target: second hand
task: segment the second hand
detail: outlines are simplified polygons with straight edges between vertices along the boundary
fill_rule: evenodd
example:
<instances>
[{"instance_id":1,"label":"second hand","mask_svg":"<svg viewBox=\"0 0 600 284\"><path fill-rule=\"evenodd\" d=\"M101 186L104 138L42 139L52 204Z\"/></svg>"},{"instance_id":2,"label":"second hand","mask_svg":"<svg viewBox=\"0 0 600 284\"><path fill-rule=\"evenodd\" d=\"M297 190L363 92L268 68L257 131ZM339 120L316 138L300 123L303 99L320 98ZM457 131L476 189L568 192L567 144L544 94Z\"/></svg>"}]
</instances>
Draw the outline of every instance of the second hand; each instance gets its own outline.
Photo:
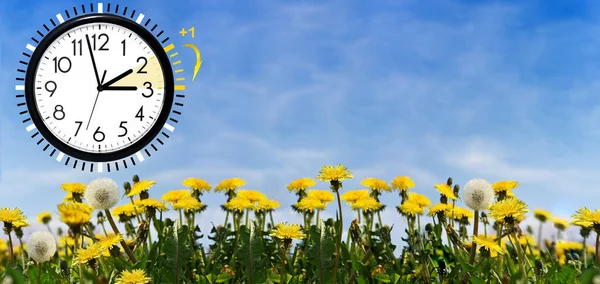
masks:
<instances>
[{"instance_id":1,"label":"second hand","mask_svg":"<svg viewBox=\"0 0 600 284\"><path fill-rule=\"evenodd\" d=\"M93 107L89 117L88 122L86 126L86 131L88 130L91 120L92 116L94 112L97 101L99 97L99 95L101 91L98 91ZM103 74L102 79L100 85L103 82L106 74L106 69Z\"/></svg>"}]
</instances>

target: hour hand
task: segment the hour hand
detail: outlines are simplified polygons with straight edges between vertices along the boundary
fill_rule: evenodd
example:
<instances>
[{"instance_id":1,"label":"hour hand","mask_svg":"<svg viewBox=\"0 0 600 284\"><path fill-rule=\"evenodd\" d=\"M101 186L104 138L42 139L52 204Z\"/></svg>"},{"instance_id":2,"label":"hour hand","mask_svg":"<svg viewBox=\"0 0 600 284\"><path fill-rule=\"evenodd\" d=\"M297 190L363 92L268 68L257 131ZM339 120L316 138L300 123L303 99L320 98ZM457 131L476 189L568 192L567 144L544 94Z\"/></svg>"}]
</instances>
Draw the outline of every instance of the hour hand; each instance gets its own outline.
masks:
<instances>
[{"instance_id":1,"label":"hour hand","mask_svg":"<svg viewBox=\"0 0 600 284\"><path fill-rule=\"evenodd\" d=\"M121 91L133 91L137 90L137 87L135 86L106 86L108 87L103 87L102 91L103 90L110 91L110 90Z\"/></svg>"}]
</instances>

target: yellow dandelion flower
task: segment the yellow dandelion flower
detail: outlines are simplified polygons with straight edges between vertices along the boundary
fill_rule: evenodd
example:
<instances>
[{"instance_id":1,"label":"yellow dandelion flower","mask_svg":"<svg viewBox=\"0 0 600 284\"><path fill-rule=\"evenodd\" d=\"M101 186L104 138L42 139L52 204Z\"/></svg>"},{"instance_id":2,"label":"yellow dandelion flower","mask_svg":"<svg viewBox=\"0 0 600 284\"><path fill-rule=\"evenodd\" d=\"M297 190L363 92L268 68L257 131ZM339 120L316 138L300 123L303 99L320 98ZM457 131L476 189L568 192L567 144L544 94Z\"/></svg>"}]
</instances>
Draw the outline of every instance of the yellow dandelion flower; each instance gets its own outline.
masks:
<instances>
[{"instance_id":1,"label":"yellow dandelion flower","mask_svg":"<svg viewBox=\"0 0 600 284\"><path fill-rule=\"evenodd\" d=\"M542 209L534 209L533 211L535 218L542 222L546 222L546 221L551 219L551 214L549 211Z\"/></svg>"},{"instance_id":2,"label":"yellow dandelion flower","mask_svg":"<svg viewBox=\"0 0 600 284\"><path fill-rule=\"evenodd\" d=\"M295 206L298 210L312 212L316 209L321 210L325 210L326 206L324 203L319 200L314 198L306 197L307 198L302 198L300 201L295 204Z\"/></svg>"},{"instance_id":3,"label":"yellow dandelion flower","mask_svg":"<svg viewBox=\"0 0 600 284\"><path fill-rule=\"evenodd\" d=\"M280 223L273 229L270 235L270 236L275 237L279 239L290 240L299 240L303 239L306 235L302 232L302 228L299 225L295 224L291 224L287 225L284 223Z\"/></svg>"},{"instance_id":4,"label":"yellow dandelion flower","mask_svg":"<svg viewBox=\"0 0 600 284\"><path fill-rule=\"evenodd\" d=\"M162 195L161 200L163 200L167 202L174 203L180 200L187 198L192 197L191 192L192 191L185 189L181 189L183 190L172 190Z\"/></svg>"},{"instance_id":5,"label":"yellow dandelion flower","mask_svg":"<svg viewBox=\"0 0 600 284\"><path fill-rule=\"evenodd\" d=\"M19 245L14 247L14 251L13 251L15 255L21 254L22 252L26 252L26 244L21 244L23 245Z\"/></svg>"},{"instance_id":6,"label":"yellow dandelion flower","mask_svg":"<svg viewBox=\"0 0 600 284\"><path fill-rule=\"evenodd\" d=\"M497 221L506 221L509 223L516 221L519 216L524 213L528 212L527 204L520 200L516 198L506 198L506 199L496 202L491 205L489 209L491 217Z\"/></svg>"},{"instance_id":7,"label":"yellow dandelion flower","mask_svg":"<svg viewBox=\"0 0 600 284\"><path fill-rule=\"evenodd\" d=\"M52 213L49 211L46 211L39 213L37 217L37 222L41 224L47 224L51 221L52 217Z\"/></svg>"},{"instance_id":8,"label":"yellow dandelion flower","mask_svg":"<svg viewBox=\"0 0 600 284\"><path fill-rule=\"evenodd\" d=\"M61 188L65 191L70 193L73 194L73 193L81 195L85 192L86 186L86 185L79 183L65 183L61 185Z\"/></svg>"},{"instance_id":9,"label":"yellow dandelion flower","mask_svg":"<svg viewBox=\"0 0 600 284\"><path fill-rule=\"evenodd\" d=\"M509 181L500 181L493 184L492 186L496 194L498 194L502 192L506 192L511 191L520 185L519 184L519 183L515 181L511 180Z\"/></svg>"},{"instance_id":10,"label":"yellow dandelion flower","mask_svg":"<svg viewBox=\"0 0 600 284\"><path fill-rule=\"evenodd\" d=\"M57 205L60 216L60 220L64 223L70 226L79 226L87 223L91 219L92 209L90 206L84 203L78 203L75 202L71 203L65 203Z\"/></svg>"},{"instance_id":11,"label":"yellow dandelion flower","mask_svg":"<svg viewBox=\"0 0 600 284\"><path fill-rule=\"evenodd\" d=\"M268 200L267 196L259 191L255 190L239 190L236 196L237 197L243 198L250 201L250 202L255 203L262 200Z\"/></svg>"},{"instance_id":12,"label":"yellow dandelion flower","mask_svg":"<svg viewBox=\"0 0 600 284\"><path fill-rule=\"evenodd\" d=\"M5 225L8 224L11 226L16 223L26 220L26 218L21 210L17 208L12 209L8 208L0 208L0 221L4 223Z\"/></svg>"},{"instance_id":13,"label":"yellow dandelion flower","mask_svg":"<svg viewBox=\"0 0 600 284\"><path fill-rule=\"evenodd\" d=\"M384 206L374 198L372 197L368 197L366 198L360 199L351 205L352 209L355 210L360 209L366 212L374 210L378 210Z\"/></svg>"},{"instance_id":14,"label":"yellow dandelion flower","mask_svg":"<svg viewBox=\"0 0 600 284\"><path fill-rule=\"evenodd\" d=\"M333 201L335 198L334 194L330 191L326 190L309 190L307 193L307 197L316 199L320 201L326 205Z\"/></svg>"},{"instance_id":15,"label":"yellow dandelion flower","mask_svg":"<svg viewBox=\"0 0 600 284\"><path fill-rule=\"evenodd\" d=\"M562 231L566 230L569 226L569 224L568 220L562 218L554 217L552 220L554 224L554 227L561 231Z\"/></svg>"},{"instance_id":16,"label":"yellow dandelion flower","mask_svg":"<svg viewBox=\"0 0 600 284\"><path fill-rule=\"evenodd\" d=\"M329 166L323 166L317 178L319 180L324 182L337 181L342 181L346 179L352 179L353 177L351 171L349 171L347 167L340 164L336 166L327 165Z\"/></svg>"},{"instance_id":17,"label":"yellow dandelion flower","mask_svg":"<svg viewBox=\"0 0 600 284\"><path fill-rule=\"evenodd\" d=\"M415 203L424 208L430 205L431 205L431 201L424 195L412 192L408 194L408 200L406 201L411 201Z\"/></svg>"},{"instance_id":18,"label":"yellow dandelion flower","mask_svg":"<svg viewBox=\"0 0 600 284\"><path fill-rule=\"evenodd\" d=\"M446 212L446 217L451 218L455 220L461 220L464 218L470 219L474 218L474 212L466 208L458 207L451 208L451 206Z\"/></svg>"},{"instance_id":19,"label":"yellow dandelion flower","mask_svg":"<svg viewBox=\"0 0 600 284\"><path fill-rule=\"evenodd\" d=\"M255 209L257 212L261 212L265 211L267 212L272 211L280 206L279 202L278 202L274 200L262 200L258 202Z\"/></svg>"},{"instance_id":20,"label":"yellow dandelion flower","mask_svg":"<svg viewBox=\"0 0 600 284\"><path fill-rule=\"evenodd\" d=\"M348 203L352 204L361 199L367 198L370 197L369 191L367 190L352 190L345 193L340 196L340 199Z\"/></svg>"},{"instance_id":21,"label":"yellow dandelion flower","mask_svg":"<svg viewBox=\"0 0 600 284\"><path fill-rule=\"evenodd\" d=\"M215 188L215 192L226 191L224 192L230 193L228 192L234 191L240 187L246 185L246 183L243 179L236 177L232 178L226 179L220 182Z\"/></svg>"},{"instance_id":22,"label":"yellow dandelion flower","mask_svg":"<svg viewBox=\"0 0 600 284\"><path fill-rule=\"evenodd\" d=\"M410 177L406 176L397 176L392 180L391 184L393 189L397 190L400 192L404 192L411 188L415 187L415 184Z\"/></svg>"},{"instance_id":23,"label":"yellow dandelion flower","mask_svg":"<svg viewBox=\"0 0 600 284\"><path fill-rule=\"evenodd\" d=\"M152 208L161 211L167 211L167 208L164 202L154 198L149 198L141 200L139 199L134 200L134 203L140 207L145 208Z\"/></svg>"},{"instance_id":24,"label":"yellow dandelion flower","mask_svg":"<svg viewBox=\"0 0 600 284\"><path fill-rule=\"evenodd\" d=\"M9 249L7 240L3 239L0 239L0 253L6 252ZM0 255L1 257L1 253Z\"/></svg>"},{"instance_id":25,"label":"yellow dandelion flower","mask_svg":"<svg viewBox=\"0 0 600 284\"><path fill-rule=\"evenodd\" d=\"M398 210L405 214L413 216L418 215L422 215L424 212L424 208L414 201L409 200L405 202L398 206Z\"/></svg>"},{"instance_id":26,"label":"yellow dandelion flower","mask_svg":"<svg viewBox=\"0 0 600 284\"><path fill-rule=\"evenodd\" d=\"M480 236L473 236L473 242L474 242L478 245L491 253L494 252L498 254L504 254L504 250L498 243L495 239L494 237L489 236L487 237L483 235L478 235Z\"/></svg>"},{"instance_id":27,"label":"yellow dandelion flower","mask_svg":"<svg viewBox=\"0 0 600 284\"><path fill-rule=\"evenodd\" d=\"M14 228L19 229L17 228L21 228L28 227L29 226L29 222L25 219L24 219L20 221L18 221L12 224Z\"/></svg>"},{"instance_id":28,"label":"yellow dandelion flower","mask_svg":"<svg viewBox=\"0 0 600 284\"><path fill-rule=\"evenodd\" d=\"M437 184L433 187L439 191L441 195L453 200L457 200L458 199L456 195L454 194L453 190L449 185L445 184Z\"/></svg>"},{"instance_id":29,"label":"yellow dandelion flower","mask_svg":"<svg viewBox=\"0 0 600 284\"><path fill-rule=\"evenodd\" d=\"M110 233L107 235L98 237L98 243L105 248L109 250L113 248L114 246L118 246L119 244L123 239L122 235L120 234L116 234Z\"/></svg>"},{"instance_id":30,"label":"yellow dandelion flower","mask_svg":"<svg viewBox=\"0 0 600 284\"><path fill-rule=\"evenodd\" d=\"M438 214L439 213L445 213L452 208L452 206L448 204L440 203L438 203L428 208L428 215L430 216L434 216Z\"/></svg>"},{"instance_id":31,"label":"yellow dandelion flower","mask_svg":"<svg viewBox=\"0 0 600 284\"><path fill-rule=\"evenodd\" d=\"M73 194L71 192L67 192L67 193L64 198L63 201L63 203L65 203L73 201Z\"/></svg>"},{"instance_id":32,"label":"yellow dandelion flower","mask_svg":"<svg viewBox=\"0 0 600 284\"><path fill-rule=\"evenodd\" d=\"M304 191L310 187L314 186L318 183L313 179L308 177L303 177L305 178L300 178L293 181L287 186L287 188L291 193L292 191L299 192Z\"/></svg>"},{"instance_id":33,"label":"yellow dandelion flower","mask_svg":"<svg viewBox=\"0 0 600 284\"><path fill-rule=\"evenodd\" d=\"M534 237L530 235L524 235L526 234L519 236L519 243L524 246L528 245L532 246L536 246L537 244L537 243Z\"/></svg>"},{"instance_id":34,"label":"yellow dandelion flower","mask_svg":"<svg viewBox=\"0 0 600 284\"><path fill-rule=\"evenodd\" d=\"M61 248L63 248L67 246L72 247L75 245L75 239L69 236L63 236L59 238L58 242L58 246Z\"/></svg>"},{"instance_id":35,"label":"yellow dandelion flower","mask_svg":"<svg viewBox=\"0 0 600 284\"><path fill-rule=\"evenodd\" d=\"M135 269L131 271L123 271L120 275L116 280L115 284L145 284L150 283L152 279L146 276L144 270L140 269Z\"/></svg>"},{"instance_id":36,"label":"yellow dandelion flower","mask_svg":"<svg viewBox=\"0 0 600 284\"><path fill-rule=\"evenodd\" d=\"M111 211L112 215L118 216L121 217L131 217L135 216L140 213L143 212L142 208L138 208L138 207L130 203L127 203L116 207Z\"/></svg>"},{"instance_id":37,"label":"yellow dandelion flower","mask_svg":"<svg viewBox=\"0 0 600 284\"><path fill-rule=\"evenodd\" d=\"M234 197L236 198L233 198L224 205L228 210L234 211L243 212L247 209L254 209L254 203L246 199L238 197Z\"/></svg>"},{"instance_id":38,"label":"yellow dandelion flower","mask_svg":"<svg viewBox=\"0 0 600 284\"><path fill-rule=\"evenodd\" d=\"M591 210L585 207L580 209L571 217L575 220L573 220L573 224L578 226L585 227L591 227L595 225L600 224L600 212L599 208L594 211Z\"/></svg>"},{"instance_id":39,"label":"yellow dandelion flower","mask_svg":"<svg viewBox=\"0 0 600 284\"><path fill-rule=\"evenodd\" d=\"M387 183L387 182L381 179L368 177L362 180L360 184L363 186L370 188L371 190L377 192L386 191L391 192L391 188Z\"/></svg>"},{"instance_id":40,"label":"yellow dandelion flower","mask_svg":"<svg viewBox=\"0 0 600 284\"><path fill-rule=\"evenodd\" d=\"M73 260L73 264L75 265L82 264L86 264L90 261L94 259L96 259L104 255L107 249L104 247L99 243L93 243L85 248L81 248L77 250L75 258Z\"/></svg>"},{"instance_id":41,"label":"yellow dandelion flower","mask_svg":"<svg viewBox=\"0 0 600 284\"><path fill-rule=\"evenodd\" d=\"M190 178L185 179L182 183L183 186L190 187L192 190L200 192L205 191L209 191L212 187L209 183L202 179L190 177Z\"/></svg>"},{"instance_id":42,"label":"yellow dandelion flower","mask_svg":"<svg viewBox=\"0 0 600 284\"><path fill-rule=\"evenodd\" d=\"M195 198L191 197L183 199L177 201L177 202L172 203L173 209L175 210L179 210L181 209L187 212L201 209L204 205L199 201Z\"/></svg>"},{"instance_id":43,"label":"yellow dandelion flower","mask_svg":"<svg viewBox=\"0 0 600 284\"><path fill-rule=\"evenodd\" d=\"M156 182L152 180L153 181L145 180L141 180L137 182L131 187L131 189L127 195L128 197L132 197L150 189L150 188L156 184Z\"/></svg>"}]
</instances>

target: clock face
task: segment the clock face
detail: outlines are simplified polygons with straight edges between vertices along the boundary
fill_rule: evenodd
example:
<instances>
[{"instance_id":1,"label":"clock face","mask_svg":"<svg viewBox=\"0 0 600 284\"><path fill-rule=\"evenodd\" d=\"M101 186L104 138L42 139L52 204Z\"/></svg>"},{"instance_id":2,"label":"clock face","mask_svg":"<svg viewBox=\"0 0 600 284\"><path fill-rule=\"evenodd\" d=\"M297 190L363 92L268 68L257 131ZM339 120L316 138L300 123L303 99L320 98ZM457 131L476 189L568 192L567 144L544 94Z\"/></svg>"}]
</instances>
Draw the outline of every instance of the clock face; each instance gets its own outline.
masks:
<instances>
[{"instance_id":1,"label":"clock face","mask_svg":"<svg viewBox=\"0 0 600 284\"><path fill-rule=\"evenodd\" d=\"M40 60L35 73L34 85L36 97L35 104L43 122L53 135L68 146L90 153L108 153L118 151L134 144L147 134L154 125L164 106L164 75L156 53L142 37L126 27L110 23L95 22L78 26L63 33L47 47Z\"/></svg>"},{"instance_id":2,"label":"clock face","mask_svg":"<svg viewBox=\"0 0 600 284\"><path fill-rule=\"evenodd\" d=\"M73 7L57 14L42 27L26 46L26 51L22 53L16 87L19 111L28 133L49 156L66 165L90 171L118 170L143 161L159 149L170 136L179 120L185 88L183 70L175 46L158 26L143 14L123 6L99 3Z\"/></svg>"}]
</instances>

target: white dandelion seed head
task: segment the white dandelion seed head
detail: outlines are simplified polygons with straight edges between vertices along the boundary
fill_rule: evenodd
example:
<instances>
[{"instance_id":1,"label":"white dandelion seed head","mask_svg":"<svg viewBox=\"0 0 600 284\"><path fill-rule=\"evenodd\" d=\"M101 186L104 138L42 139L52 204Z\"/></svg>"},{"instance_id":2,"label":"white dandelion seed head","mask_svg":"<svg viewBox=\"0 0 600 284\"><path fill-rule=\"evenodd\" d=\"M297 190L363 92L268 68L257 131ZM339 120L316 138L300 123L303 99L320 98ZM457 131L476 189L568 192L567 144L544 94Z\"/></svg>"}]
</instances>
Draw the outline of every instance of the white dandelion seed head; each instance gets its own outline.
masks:
<instances>
[{"instance_id":1,"label":"white dandelion seed head","mask_svg":"<svg viewBox=\"0 0 600 284\"><path fill-rule=\"evenodd\" d=\"M467 182L463 191L463 200L467 206L474 210L482 211L488 209L494 201L494 191L492 186L489 182L485 180L480 178L476 178L471 180Z\"/></svg>"},{"instance_id":2,"label":"white dandelion seed head","mask_svg":"<svg viewBox=\"0 0 600 284\"><path fill-rule=\"evenodd\" d=\"M110 209L118 203L120 197L118 185L112 180L107 178L101 178L93 181L87 186L84 193L84 197L88 203L96 209Z\"/></svg>"},{"instance_id":3,"label":"white dandelion seed head","mask_svg":"<svg viewBox=\"0 0 600 284\"><path fill-rule=\"evenodd\" d=\"M34 260L38 263L42 263L50 260L55 253L57 247L56 240L52 234L48 232L43 231L39 231L31 234L26 244L27 250L27 254Z\"/></svg>"}]
</instances>

